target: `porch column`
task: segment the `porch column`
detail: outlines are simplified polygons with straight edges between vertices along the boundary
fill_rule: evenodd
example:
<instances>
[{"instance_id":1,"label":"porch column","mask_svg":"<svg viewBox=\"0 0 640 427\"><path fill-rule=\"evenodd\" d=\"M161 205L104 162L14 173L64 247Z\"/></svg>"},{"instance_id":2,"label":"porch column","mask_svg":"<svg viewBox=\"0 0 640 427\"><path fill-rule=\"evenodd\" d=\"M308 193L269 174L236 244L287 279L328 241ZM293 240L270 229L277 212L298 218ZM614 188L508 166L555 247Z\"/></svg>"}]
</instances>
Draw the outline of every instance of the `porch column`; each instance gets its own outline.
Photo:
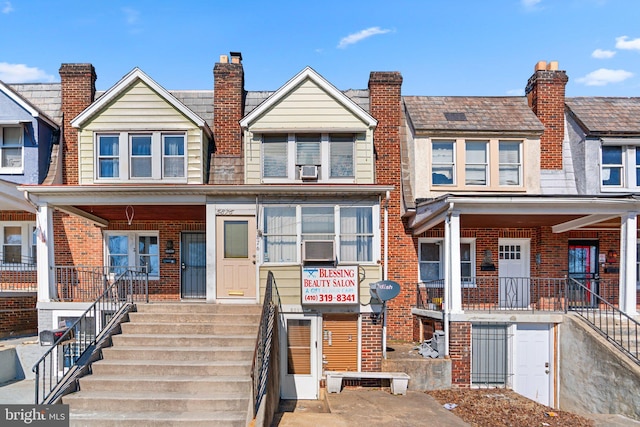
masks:
<instances>
[{"instance_id":1,"label":"porch column","mask_svg":"<svg viewBox=\"0 0 640 427\"><path fill-rule=\"evenodd\" d=\"M445 228L445 251L448 253L444 256L448 257L445 269L445 287L450 290L446 304L450 313L462 313L461 290L461 274L460 251L460 211L453 211L446 217Z\"/></svg>"},{"instance_id":2,"label":"porch column","mask_svg":"<svg viewBox=\"0 0 640 427\"><path fill-rule=\"evenodd\" d=\"M38 302L48 302L52 300L56 300L58 296L54 269L49 267L55 265L54 246L53 220L52 215L53 209L48 205L42 205L38 207L36 214L36 229L37 237L36 241L37 263Z\"/></svg>"},{"instance_id":3,"label":"porch column","mask_svg":"<svg viewBox=\"0 0 640 427\"><path fill-rule=\"evenodd\" d=\"M212 203L207 203L206 206L206 302L216 302L216 221L216 205Z\"/></svg>"},{"instance_id":4,"label":"porch column","mask_svg":"<svg viewBox=\"0 0 640 427\"><path fill-rule=\"evenodd\" d=\"M619 306L620 310L628 315L633 316L637 315L636 299L637 289L636 291L637 234L637 212L628 212L621 216L620 255L619 286Z\"/></svg>"}]
</instances>

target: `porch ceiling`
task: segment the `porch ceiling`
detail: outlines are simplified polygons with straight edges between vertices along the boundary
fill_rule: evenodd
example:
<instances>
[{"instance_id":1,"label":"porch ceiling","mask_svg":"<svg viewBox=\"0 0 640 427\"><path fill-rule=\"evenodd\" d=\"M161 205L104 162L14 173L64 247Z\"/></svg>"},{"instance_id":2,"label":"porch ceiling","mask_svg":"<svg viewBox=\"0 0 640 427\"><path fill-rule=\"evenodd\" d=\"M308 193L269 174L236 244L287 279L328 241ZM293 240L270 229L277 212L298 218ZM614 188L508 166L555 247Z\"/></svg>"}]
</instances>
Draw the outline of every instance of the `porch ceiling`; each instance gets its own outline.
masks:
<instances>
[{"instance_id":1,"label":"porch ceiling","mask_svg":"<svg viewBox=\"0 0 640 427\"><path fill-rule=\"evenodd\" d=\"M206 209L205 205L131 205L133 208L133 221L139 220L144 221L156 220L181 221L187 220L192 221L205 221L206 217ZM126 205L109 205L91 206L79 205L74 207L94 216L110 221L127 221Z\"/></svg>"},{"instance_id":2,"label":"porch ceiling","mask_svg":"<svg viewBox=\"0 0 640 427\"><path fill-rule=\"evenodd\" d=\"M505 215L465 214L461 214L460 219L461 227L466 228L515 228L548 226L549 227L584 217L584 215L533 215L529 214L515 215L513 214ZM584 227L590 229L620 229L620 218L618 217Z\"/></svg>"}]
</instances>

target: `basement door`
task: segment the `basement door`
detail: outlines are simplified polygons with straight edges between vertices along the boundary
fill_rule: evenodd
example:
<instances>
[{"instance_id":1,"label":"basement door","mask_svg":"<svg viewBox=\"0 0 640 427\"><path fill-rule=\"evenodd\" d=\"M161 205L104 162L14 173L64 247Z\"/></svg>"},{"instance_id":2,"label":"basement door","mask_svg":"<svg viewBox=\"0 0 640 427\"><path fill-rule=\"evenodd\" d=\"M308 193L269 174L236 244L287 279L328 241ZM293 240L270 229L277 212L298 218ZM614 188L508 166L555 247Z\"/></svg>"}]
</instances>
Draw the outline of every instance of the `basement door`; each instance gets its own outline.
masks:
<instances>
[{"instance_id":1,"label":"basement door","mask_svg":"<svg viewBox=\"0 0 640 427\"><path fill-rule=\"evenodd\" d=\"M323 315L322 336L322 359L323 371L358 371L358 314L327 314Z\"/></svg>"},{"instance_id":2,"label":"basement door","mask_svg":"<svg viewBox=\"0 0 640 427\"><path fill-rule=\"evenodd\" d=\"M206 237L205 233L199 233L183 232L181 236L180 254L181 262L181 299L201 299L206 297Z\"/></svg>"},{"instance_id":3,"label":"basement door","mask_svg":"<svg viewBox=\"0 0 640 427\"><path fill-rule=\"evenodd\" d=\"M512 309L517 308L528 308L530 301L530 286L529 253L530 243L528 239L499 239L499 306L502 308Z\"/></svg>"},{"instance_id":4,"label":"basement door","mask_svg":"<svg viewBox=\"0 0 640 427\"><path fill-rule=\"evenodd\" d=\"M318 399L319 387L317 352L317 337L318 315L288 314L281 326L280 333L281 365L280 369L281 377L281 399L295 399L314 400Z\"/></svg>"},{"instance_id":5,"label":"basement door","mask_svg":"<svg viewBox=\"0 0 640 427\"><path fill-rule=\"evenodd\" d=\"M231 298L256 298L256 235L255 216L218 216L216 220L216 295L218 299Z\"/></svg>"},{"instance_id":6,"label":"basement door","mask_svg":"<svg viewBox=\"0 0 640 427\"><path fill-rule=\"evenodd\" d=\"M520 394L546 406L550 406L551 387L553 374L552 369L553 354L551 350L551 324L517 324L515 336L514 357L514 379L513 390Z\"/></svg>"}]
</instances>

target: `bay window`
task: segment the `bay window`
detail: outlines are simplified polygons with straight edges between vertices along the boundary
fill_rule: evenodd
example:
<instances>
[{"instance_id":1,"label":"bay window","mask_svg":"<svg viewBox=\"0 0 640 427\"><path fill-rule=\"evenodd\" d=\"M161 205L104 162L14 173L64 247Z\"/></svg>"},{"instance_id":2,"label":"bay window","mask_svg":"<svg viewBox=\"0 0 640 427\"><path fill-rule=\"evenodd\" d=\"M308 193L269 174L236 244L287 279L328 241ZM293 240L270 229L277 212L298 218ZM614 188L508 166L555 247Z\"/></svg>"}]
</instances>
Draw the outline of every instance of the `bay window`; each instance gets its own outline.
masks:
<instances>
[{"instance_id":1,"label":"bay window","mask_svg":"<svg viewBox=\"0 0 640 427\"><path fill-rule=\"evenodd\" d=\"M374 221L374 206L307 205L266 205L263 210L262 228L263 242L263 262L268 263L300 263L299 250L302 242L315 240L334 241L339 262L349 263L354 262L370 263L375 261L376 253Z\"/></svg>"},{"instance_id":2,"label":"bay window","mask_svg":"<svg viewBox=\"0 0 640 427\"><path fill-rule=\"evenodd\" d=\"M186 177L186 159L185 134L153 132L149 133L131 133L122 132L99 134L96 137L97 150L96 167L96 179L127 181L144 181L164 179L183 181Z\"/></svg>"}]
</instances>

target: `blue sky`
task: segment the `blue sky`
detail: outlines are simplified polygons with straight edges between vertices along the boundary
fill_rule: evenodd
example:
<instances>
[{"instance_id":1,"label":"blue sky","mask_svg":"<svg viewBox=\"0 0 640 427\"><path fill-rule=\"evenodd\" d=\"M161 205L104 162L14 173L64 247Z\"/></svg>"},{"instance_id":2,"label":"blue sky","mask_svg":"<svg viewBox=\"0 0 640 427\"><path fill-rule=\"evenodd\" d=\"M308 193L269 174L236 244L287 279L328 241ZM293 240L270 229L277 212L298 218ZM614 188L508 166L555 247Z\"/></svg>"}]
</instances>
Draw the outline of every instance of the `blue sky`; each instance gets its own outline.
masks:
<instances>
[{"instance_id":1,"label":"blue sky","mask_svg":"<svg viewBox=\"0 0 640 427\"><path fill-rule=\"evenodd\" d=\"M536 63L541 60L559 62L559 67L569 75L567 96L640 96L640 0L409 0L237 1L89 0L0 0L0 79L6 83L59 81L58 69L61 63L92 63L96 69L98 90L107 89L135 67L139 67L166 89L210 89L213 85L212 70L220 55L233 51L242 52L245 71L245 87L249 90L275 90L307 65L312 67L340 89L366 88L370 71L400 71L404 77L403 95L451 95L488 96L521 95Z\"/></svg>"}]
</instances>

